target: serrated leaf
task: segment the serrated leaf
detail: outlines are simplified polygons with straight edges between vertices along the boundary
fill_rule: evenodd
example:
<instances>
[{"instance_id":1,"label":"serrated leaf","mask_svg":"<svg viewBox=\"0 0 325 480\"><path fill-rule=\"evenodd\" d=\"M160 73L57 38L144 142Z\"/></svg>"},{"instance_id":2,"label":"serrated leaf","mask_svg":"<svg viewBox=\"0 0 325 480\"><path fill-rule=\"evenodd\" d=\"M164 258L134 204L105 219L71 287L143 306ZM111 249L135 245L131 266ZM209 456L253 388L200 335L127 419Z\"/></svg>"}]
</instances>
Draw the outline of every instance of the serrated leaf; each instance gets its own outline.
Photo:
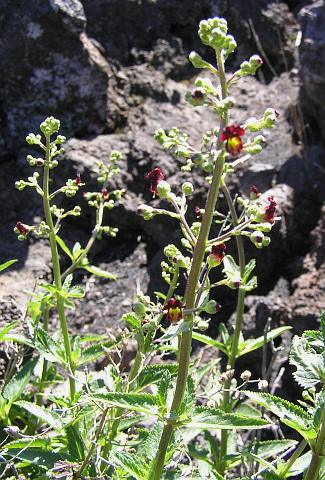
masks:
<instances>
[{"instance_id":1,"label":"serrated leaf","mask_svg":"<svg viewBox=\"0 0 325 480\"><path fill-rule=\"evenodd\" d=\"M92 345L81 349L80 354L76 362L76 367L81 365L86 364L93 362L102 356L106 354L108 350L116 346L117 342L115 341L107 341L100 344Z\"/></svg>"},{"instance_id":2,"label":"serrated leaf","mask_svg":"<svg viewBox=\"0 0 325 480\"><path fill-rule=\"evenodd\" d=\"M10 266L18 261L18 259L13 259L11 260L10 260L1 264L0 265L0 272L1 272L6 269L10 267Z\"/></svg>"},{"instance_id":3,"label":"serrated leaf","mask_svg":"<svg viewBox=\"0 0 325 480\"><path fill-rule=\"evenodd\" d=\"M310 388L321 382L325 383L325 362L324 355L315 351L310 345L304 337L295 336L293 339L289 359L290 364L296 366L296 371L292 374L299 385L305 388Z\"/></svg>"},{"instance_id":4,"label":"serrated leaf","mask_svg":"<svg viewBox=\"0 0 325 480\"><path fill-rule=\"evenodd\" d=\"M192 336L192 338L201 342L207 345L218 348L220 350L224 353L227 353L227 350L224 344L218 341L207 336L208 335L201 334L195 331L193 331Z\"/></svg>"},{"instance_id":5,"label":"serrated leaf","mask_svg":"<svg viewBox=\"0 0 325 480\"><path fill-rule=\"evenodd\" d=\"M14 403L25 410L30 414L36 417L55 429L61 429L63 425L62 426L62 421L59 415L55 412L43 407L27 401L21 400Z\"/></svg>"},{"instance_id":6,"label":"serrated leaf","mask_svg":"<svg viewBox=\"0 0 325 480\"><path fill-rule=\"evenodd\" d=\"M65 360L61 345L53 340L46 331L39 327L37 330L35 338L35 346L40 353L50 362L65 361Z\"/></svg>"},{"instance_id":7,"label":"serrated leaf","mask_svg":"<svg viewBox=\"0 0 325 480\"><path fill-rule=\"evenodd\" d=\"M252 448L256 452L259 457L267 459L270 458L275 457L279 455L287 450L292 449L298 442L294 440L286 439L282 440L278 440L260 441L257 445L253 445Z\"/></svg>"},{"instance_id":8,"label":"serrated leaf","mask_svg":"<svg viewBox=\"0 0 325 480\"><path fill-rule=\"evenodd\" d=\"M70 425L66 427L66 432L68 449L69 453L70 454L74 461L82 461L84 458L85 450L85 446L82 438L79 432L77 427L74 425Z\"/></svg>"},{"instance_id":9,"label":"serrated leaf","mask_svg":"<svg viewBox=\"0 0 325 480\"><path fill-rule=\"evenodd\" d=\"M113 450L110 456L112 458L113 462L120 466L129 474L133 476L138 480L146 480L147 478L148 465L138 457L137 457L126 452L115 451Z\"/></svg>"},{"instance_id":10,"label":"serrated leaf","mask_svg":"<svg viewBox=\"0 0 325 480\"><path fill-rule=\"evenodd\" d=\"M126 393L111 392L107 393L95 393L92 397L102 401L109 405L114 407L118 407L151 415L156 415L158 403L156 398L154 395L142 393Z\"/></svg>"},{"instance_id":11,"label":"serrated leaf","mask_svg":"<svg viewBox=\"0 0 325 480\"><path fill-rule=\"evenodd\" d=\"M153 426L144 442L143 447L143 452L146 458L151 461L154 460L156 453L158 450L160 440L163 429L163 424L162 422L158 422L153 425Z\"/></svg>"},{"instance_id":12,"label":"serrated leaf","mask_svg":"<svg viewBox=\"0 0 325 480\"><path fill-rule=\"evenodd\" d=\"M158 383L163 375L167 370L170 374L176 374L178 370L178 364L160 364L158 365L149 365L143 368L143 369L140 373L137 378L137 388L141 389L153 383Z\"/></svg>"},{"instance_id":13,"label":"serrated leaf","mask_svg":"<svg viewBox=\"0 0 325 480\"><path fill-rule=\"evenodd\" d=\"M106 278L112 280L116 280L117 278L117 276L116 275L101 269L98 267L97 267L90 265L85 265L87 266L82 266L82 268L93 274L97 276Z\"/></svg>"},{"instance_id":14,"label":"serrated leaf","mask_svg":"<svg viewBox=\"0 0 325 480\"><path fill-rule=\"evenodd\" d=\"M272 330L265 335L256 338L246 340L240 344L238 357L242 356L255 350L261 347L266 343L276 338L286 331L290 330L293 327L286 326L280 327Z\"/></svg>"},{"instance_id":15,"label":"serrated leaf","mask_svg":"<svg viewBox=\"0 0 325 480\"><path fill-rule=\"evenodd\" d=\"M189 330L190 328L189 322L187 322L183 321L183 322L176 324L171 325L167 330L167 331L159 340L160 342L164 342L172 340L174 338L178 337L180 334L185 332Z\"/></svg>"},{"instance_id":16,"label":"serrated leaf","mask_svg":"<svg viewBox=\"0 0 325 480\"><path fill-rule=\"evenodd\" d=\"M46 449L51 443L51 438L49 437L43 437L39 438L35 437L36 438L25 438L14 440L10 442L5 444L4 448L5 450L18 449L24 449L25 447L32 448L44 448Z\"/></svg>"},{"instance_id":17,"label":"serrated leaf","mask_svg":"<svg viewBox=\"0 0 325 480\"><path fill-rule=\"evenodd\" d=\"M73 254L72 253L61 237L60 238L57 234L56 236L56 241L57 243L60 247L66 254L71 260L74 260Z\"/></svg>"},{"instance_id":18,"label":"serrated leaf","mask_svg":"<svg viewBox=\"0 0 325 480\"><path fill-rule=\"evenodd\" d=\"M247 397L266 408L279 418L281 422L298 431L306 440L315 438L316 433L311 424L311 416L300 407L279 397L266 393L262 392L242 391Z\"/></svg>"},{"instance_id":19,"label":"serrated leaf","mask_svg":"<svg viewBox=\"0 0 325 480\"><path fill-rule=\"evenodd\" d=\"M136 331L138 331L141 327L141 320L137 317L135 313L129 312L122 315L122 320L132 329Z\"/></svg>"},{"instance_id":20,"label":"serrated leaf","mask_svg":"<svg viewBox=\"0 0 325 480\"><path fill-rule=\"evenodd\" d=\"M2 395L7 401L9 405L10 405L18 399L25 390L29 382L31 376L36 365L38 361L38 358L33 358L28 361L20 371L13 376L5 386L2 391Z\"/></svg>"},{"instance_id":21,"label":"serrated leaf","mask_svg":"<svg viewBox=\"0 0 325 480\"><path fill-rule=\"evenodd\" d=\"M187 428L192 428L204 430L235 429L258 429L270 426L269 422L263 419L254 417L248 417L238 414L225 412L220 409L211 409L204 407L197 407L189 422L185 424Z\"/></svg>"}]
</instances>

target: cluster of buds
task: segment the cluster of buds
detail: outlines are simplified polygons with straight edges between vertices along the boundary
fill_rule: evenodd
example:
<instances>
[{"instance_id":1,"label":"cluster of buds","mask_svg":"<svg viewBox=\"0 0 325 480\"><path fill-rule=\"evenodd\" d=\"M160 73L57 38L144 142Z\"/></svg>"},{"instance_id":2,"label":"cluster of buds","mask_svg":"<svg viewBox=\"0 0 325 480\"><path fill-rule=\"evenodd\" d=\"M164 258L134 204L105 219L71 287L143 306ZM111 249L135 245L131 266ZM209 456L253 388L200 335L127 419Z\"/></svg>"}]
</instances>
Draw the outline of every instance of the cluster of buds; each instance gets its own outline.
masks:
<instances>
[{"instance_id":1,"label":"cluster of buds","mask_svg":"<svg viewBox=\"0 0 325 480\"><path fill-rule=\"evenodd\" d=\"M272 108L268 108L264 113L262 118L258 119L254 117L249 118L244 124L244 128L249 130L252 132L257 132L262 130L263 129L268 129L273 128L277 119L279 115L279 114L276 110Z\"/></svg>"},{"instance_id":2,"label":"cluster of buds","mask_svg":"<svg viewBox=\"0 0 325 480\"><path fill-rule=\"evenodd\" d=\"M67 197L71 197L75 196L79 189L83 184L79 182L79 178L78 177L75 179L68 179L65 186L62 187L61 190Z\"/></svg>"},{"instance_id":3,"label":"cluster of buds","mask_svg":"<svg viewBox=\"0 0 325 480\"><path fill-rule=\"evenodd\" d=\"M14 231L18 236L18 240L21 241L25 240L32 229L32 227L23 223L19 221L17 221L15 226Z\"/></svg>"},{"instance_id":4,"label":"cluster of buds","mask_svg":"<svg viewBox=\"0 0 325 480\"><path fill-rule=\"evenodd\" d=\"M223 50L226 56L233 52L237 45L235 40L233 36L227 34L228 28L227 21L222 18L216 17L211 19L201 21L199 25L199 29L198 33L201 40L203 44L207 45L215 49Z\"/></svg>"},{"instance_id":5,"label":"cluster of buds","mask_svg":"<svg viewBox=\"0 0 325 480\"><path fill-rule=\"evenodd\" d=\"M192 147L188 144L188 135L182 132L178 128L174 127L168 131L161 129L156 130L155 134L155 138L160 145L167 151L168 151L174 155L178 158L189 158L193 151Z\"/></svg>"},{"instance_id":6,"label":"cluster of buds","mask_svg":"<svg viewBox=\"0 0 325 480\"><path fill-rule=\"evenodd\" d=\"M66 212L65 211L63 208L59 208L57 205L53 204L50 208L51 213L57 218L62 219L68 216L79 216L81 213L81 207L77 205L71 210L70 210Z\"/></svg>"},{"instance_id":7,"label":"cluster of buds","mask_svg":"<svg viewBox=\"0 0 325 480\"><path fill-rule=\"evenodd\" d=\"M114 150L110 153L110 155L108 160L108 164L101 161L96 162L98 169L98 175L97 180L99 183L106 184L115 175L119 174L120 170L117 164L123 157L122 153L118 151Z\"/></svg>"},{"instance_id":8,"label":"cluster of buds","mask_svg":"<svg viewBox=\"0 0 325 480\"><path fill-rule=\"evenodd\" d=\"M27 181L23 180L19 180L15 182L15 188L16 188L21 191L25 189L28 186L35 188L39 188L38 180L39 176L39 173L34 171L33 176L28 177Z\"/></svg>"},{"instance_id":9,"label":"cluster of buds","mask_svg":"<svg viewBox=\"0 0 325 480\"><path fill-rule=\"evenodd\" d=\"M242 63L241 62L240 68L236 73L236 75L241 76L254 75L259 68L263 65L263 61L259 55L252 55L249 60Z\"/></svg>"},{"instance_id":10,"label":"cluster of buds","mask_svg":"<svg viewBox=\"0 0 325 480\"><path fill-rule=\"evenodd\" d=\"M21 223L23 222L17 221L13 231L17 234L19 242L20 241L22 241L26 239L29 233L33 232L34 235L38 238L47 237L49 233L50 230L48 226L45 221L41 221L38 226L32 226Z\"/></svg>"}]
</instances>

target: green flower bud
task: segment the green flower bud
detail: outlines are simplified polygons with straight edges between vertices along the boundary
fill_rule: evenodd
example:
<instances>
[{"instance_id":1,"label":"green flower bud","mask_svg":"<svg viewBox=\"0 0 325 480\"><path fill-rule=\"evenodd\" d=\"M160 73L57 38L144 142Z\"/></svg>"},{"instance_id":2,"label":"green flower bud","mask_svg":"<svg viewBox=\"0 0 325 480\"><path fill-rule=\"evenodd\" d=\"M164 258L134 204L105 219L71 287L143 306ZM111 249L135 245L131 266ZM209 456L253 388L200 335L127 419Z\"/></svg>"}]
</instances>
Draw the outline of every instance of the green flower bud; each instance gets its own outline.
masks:
<instances>
[{"instance_id":1,"label":"green flower bud","mask_svg":"<svg viewBox=\"0 0 325 480\"><path fill-rule=\"evenodd\" d=\"M167 182L163 180L159 182L157 186L157 193L159 197L164 199L168 199L171 191L171 188L168 182Z\"/></svg>"},{"instance_id":2,"label":"green flower bud","mask_svg":"<svg viewBox=\"0 0 325 480\"><path fill-rule=\"evenodd\" d=\"M209 326L209 322L204 320L200 319L197 323L196 325L197 329L201 331L205 331L207 330Z\"/></svg>"},{"instance_id":3,"label":"green flower bud","mask_svg":"<svg viewBox=\"0 0 325 480\"><path fill-rule=\"evenodd\" d=\"M263 147L259 144L249 144L244 146L244 150L246 153L253 154L259 154L263 149Z\"/></svg>"},{"instance_id":4,"label":"green flower bud","mask_svg":"<svg viewBox=\"0 0 325 480\"><path fill-rule=\"evenodd\" d=\"M184 182L182 186L182 191L185 196L188 196L192 194L194 190L192 183L188 182Z\"/></svg>"},{"instance_id":5,"label":"green flower bud","mask_svg":"<svg viewBox=\"0 0 325 480\"><path fill-rule=\"evenodd\" d=\"M189 56L189 60L192 64L194 68L208 68L212 66L208 63L209 62L204 61L200 55L197 52L193 51L192 51Z\"/></svg>"},{"instance_id":6,"label":"green flower bud","mask_svg":"<svg viewBox=\"0 0 325 480\"><path fill-rule=\"evenodd\" d=\"M264 247L270 246L268 245L272 242L271 241L270 237L265 236L263 239L262 246L263 244L263 248Z\"/></svg>"},{"instance_id":7,"label":"green flower bud","mask_svg":"<svg viewBox=\"0 0 325 480\"><path fill-rule=\"evenodd\" d=\"M164 249L164 255L168 258L172 258L179 254L180 253L178 249L175 245L171 244L168 244Z\"/></svg>"},{"instance_id":8,"label":"green flower bud","mask_svg":"<svg viewBox=\"0 0 325 480\"><path fill-rule=\"evenodd\" d=\"M199 29L198 33L201 40L203 44L208 45L215 49L216 48L222 48L224 43L225 38L228 30L227 21L222 18L217 17L201 21L199 25Z\"/></svg>"},{"instance_id":9,"label":"green flower bud","mask_svg":"<svg viewBox=\"0 0 325 480\"><path fill-rule=\"evenodd\" d=\"M47 118L41 123L40 128L40 129L45 136L50 136L58 131L60 127L60 121L52 116Z\"/></svg>"},{"instance_id":10,"label":"green flower bud","mask_svg":"<svg viewBox=\"0 0 325 480\"><path fill-rule=\"evenodd\" d=\"M144 219L145 220L151 220L155 215L156 217L156 213L155 209L150 206L143 204L139 206L137 211Z\"/></svg>"},{"instance_id":11,"label":"green flower bud","mask_svg":"<svg viewBox=\"0 0 325 480\"><path fill-rule=\"evenodd\" d=\"M137 302L133 304L132 309L137 316L140 317L144 317L146 314L146 309L145 305L141 302Z\"/></svg>"},{"instance_id":12,"label":"green flower bud","mask_svg":"<svg viewBox=\"0 0 325 480\"><path fill-rule=\"evenodd\" d=\"M258 248L262 248L263 244L264 235L262 232L258 231L254 231L250 236L250 239L254 245Z\"/></svg>"},{"instance_id":13,"label":"green flower bud","mask_svg":"<svg viewBox=\"0 0 325 480\"><path fill-rule=\"evenodd\" d=\"M41 143L41 135L35 135L34 133L30 133L26 138L26 142L31 145L40 145Z\"/></svg>"},{"instance_id":14,"label":"green flower bud","mask_svg":"<svg viewBox=\"0 0 325 480\"><path fill-rule=\"evenodd\" d=\"M219 304L214 300L210 300L203 308L203 312L204 311L209 314L212 315L216 314L220 309L221 308Z\"/></svg>"}]
</instances>

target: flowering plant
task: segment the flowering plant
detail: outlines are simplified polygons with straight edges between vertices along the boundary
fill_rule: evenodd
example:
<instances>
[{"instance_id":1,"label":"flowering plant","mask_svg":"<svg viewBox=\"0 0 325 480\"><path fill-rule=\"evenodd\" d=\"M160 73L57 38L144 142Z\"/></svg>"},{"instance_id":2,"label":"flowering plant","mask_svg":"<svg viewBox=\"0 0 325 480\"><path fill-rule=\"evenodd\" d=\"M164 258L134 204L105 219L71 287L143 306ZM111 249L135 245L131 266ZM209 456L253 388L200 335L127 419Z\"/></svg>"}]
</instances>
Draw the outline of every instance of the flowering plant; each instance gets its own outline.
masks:
<instances>
[{"instance_id":1,"label":"flowering plant","mask_svg":"<svg viewBox=\"0 0 325 480\"><path fill-rule=\"evenodd\" d=\"M161 168L156 165L147 175L148 187L156 201L155 206L140 204L138 212L148 221L161 214L179 224L181 237L178 245L170 244L165 247L162 276L167 285L166 291L157 293L155 301L139 290L132 310L122 316L126 328L112 340L100 335L78 336L70 334L65 309L75 307L74 299L83 297L83 289L75 283L73 273L77 268L111 279L115 277L91 264L88 257L92 244L104 234L115 236L117 229L104 225L104 212L122 198L123 190L110 189L110 179L119 172L120 153L112 151L108 163L100 162L98 168L99 189L83 195L96 212L96 224L84 249L77 241L71 250L59 235L64 217L81 215L80 205L67 211L51 202L58 195L73 196L85 185L79 174L51 193L50 188L50 171L57 167L65 138L58 134L60 123L51 116L40 125L42 135L28 134L27 142L40 148L45 158L27 157L29 165L42 169L42 186L38 170L26 180L15 182L19 191L31 186L42 198L44 218L38 225L26 225L19 220L14 227L20 241L31 235L48 239L52 255L53 283L41 283L28 307L28 333L15 332L16 324L7 325L0 333L0 338L11 347L18 345L29 356L17 373L7 372L0 396L0 417L3 427L3 451L0 457L0 474L5 478L65 478L70 479L93 478L146 480L196 478L224 480L232 478L277 480L304 473L306 480L323 478L322 460L325 454L324 380L325 322L323 317L321 332L305 332L303 336L294 338L290 361L296 368L295 378L306 390L299 407L269 393L268 375L254 380L248 369L238 374L238 359L259 348L266 352L267 344L275 351L273 340L289 328L284 326L270 330L268 322L263 336L251 339L243 337L242 328L246 293L256 288L255 260L246 261L245 244L246 239L259 249L267 247L271 240L268 235L278 219L276 199L270 194L262 195L254 184L246 196L233 198L228 186L229 176L235 174L240 163L261 152L265 145L261 130L274 127L278 113L270 107L260 119L250 118L241 124L235 119L230 119L235 100L230 94L231 87L247 75L253 75L263 63L255 54L228 77L224 64L237 45L229 33L226 20L217 17L200 22L199 35L202 43L214 49L216 66L208 62L195 52L190 53L190 60L195 68L206 70L210 76L196 78L194 89L185 96L194 109L204 107L212 110L219 122L218 127L204 133L200 149L193 145L187 135L175 127L169 131L159 129L154 136L164 149L185 162L181 168L188 179L174 192ZM218 320L222 302L219 286L225 286L237 292L237 303L234 328L229 330L220 321L218 339L201 333ZM205 209L195 208L195 221L188 220L188 200L196 192L190 176L193 169L205 176L207 188ZM284 438L271 440L270 427L275 426L268 411L303 437L302 443ZM130 338L136 342L136 351L131 368L126 373L111 353L116 351L121 359L124 346ZM105 354L109 364L102 372L90 371L87 366ZM58 315L60 334L51 333L50 315ZM202 353L207 345L215 353L209 363L202 362ZM59 250L70 259L70 266L62 273ZM220 194L224 197L229 210L223 214L217 207ZM68 383L69 394L57 392L56 385ZM192 339L200 343L199 354L192 355ZM234 239L237 255L231 255L229 245ZM0 269L8 268L12 262L6 262ZM262 440L264 430L268 439Z\"/></svg>"}]
</instances>

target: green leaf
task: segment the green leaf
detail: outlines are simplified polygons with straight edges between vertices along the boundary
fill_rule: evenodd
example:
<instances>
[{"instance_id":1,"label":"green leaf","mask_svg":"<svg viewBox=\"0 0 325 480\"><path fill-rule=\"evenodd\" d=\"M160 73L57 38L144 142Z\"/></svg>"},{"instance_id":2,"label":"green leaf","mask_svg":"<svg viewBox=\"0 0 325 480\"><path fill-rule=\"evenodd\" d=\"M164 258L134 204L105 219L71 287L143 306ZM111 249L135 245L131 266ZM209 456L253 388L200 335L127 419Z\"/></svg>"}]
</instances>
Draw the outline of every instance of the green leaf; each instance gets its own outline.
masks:
<instances>
[{"instance_id":1,"label":"green leaf","mask_svg":"<svg viewBox=\"0 0 325 480\"><path fill-rule=\"evenodd\" d=\"M28 361L20 371L13 376L5 386L2 391L2 395L9 404L10 405L18 399L25 390L29 382L31 376L36 365L38 361L38 358L33 358Z\"/></svg>"},{"instance_id":2,"label":"green leaf","mask_svg":"<svg viewBox=\"0 0 325 480\"><path fill-rule=\"evenodd\" d=\"M50 426L55 429L62 429L62 422L60 416L56 412L52 411L48 408L44 408L43 406L39 406L34 403L22 400L20 401L16 401L14 404L26 410L30 414L36 417Z\"/></svg>"},{"instance_id":3,"label":"green leaf","mask_svg":"<svg viewBox=\"0 0 325 480\"><path fill-rule=\"evenodd\" d=\"M76 461L81 461L84 459L85 449L84 443L80 434L77 427L74 425L70 425L66 427L66 432L68 443L68 447L69 453L75 462Z\"/></svg>"},{"instance_id":4,"label":"green leaf","mask_svg":"<svg viewBox=\"0 0 325 480\"><path fill-rule=\"evenodd\" d=\"M67 255L71 260L74 260L73 254L72 253L63 240L57 235L56 236L56 241L57 243L60 247Z\"/></svg>"},{"instance_id":5,"label":"green leaf","mask_svg":"<svg viewBox=\"0 0 325 480\"><path fill-rule=\"evenodd\" d=\"M90 265L85 265L87 266L82 266L82 268L95 275L101 277L108 278L106 279L116 280L117 278L118 277L114 274L107 272L106 271L94 266Z\"/></svg>"},{"instance_id":6,"label":"green leaf","mask_svg":"<svg viewBox=\"0 0 325 480\"><path fill-rule=\"evenodd\" d=\"M156 453L158 450L160 440L163 429L163 423L161 422L156 422L152 427L150 430L148 435L144 442L143 447L143 452L146 458L151 461L154 460Z\"/></svg>"},{"instance_id":7,"label":"green leaf","mask_svg":"<svg viewBox=\"0 0 325 480\"><path fill-rule=\"evenodd\" d=\"M45 357L48 361L53 362L65 362L65 358L64 353L62 349L62 345L52 339L46 331L39 327L37 330L35 337L35 346L39 353Z\"/></svg>"},{"instance_id":8,"label":"green leaf","mask_svg":"<svg viewBox=\"0 0 325 480\"><path fill-rule=\"evenodd\" d=\"M280 421L297 431L307 440L315 438L316 433L311 424L311 416L300 407L281 398L267 393L254 392L250 391L242 391L246 396L255 402L271 411L275 415L279 417Z\"/></svg>"},{"instance_id":9,"label":"green leaf","mask_svg":"<svg viewBox=\"0 0 325 480\"><path fill-rule=\"evenodd\" d=\"M17 458L29 464L37 465L38 467L43 469L46 471L53 467L55 463L65 460L69 459L69 456L62 452L58 453L42 449L43 448L27 448L23 449L20 448L16 449L10 449L8 452L4 453L4 456L8 456L13 458Z\"/></svg>"},{"instance_id":10,"label":"green leaf","mask_svg":"<svg viewBox=\"0 0 325 480\"><path fill-rule=\"evenodd\" d=\"M17 259L14 259L10 260L1 264L0 265L0 272L6 269L19 260Z\"/></svg>"},{"instance_id":11,"label":"green leaf","mask_svg":"<svg viewBox=\"0 0 325 480\"><path fill-rule=\"evenodd\" d=\"M294 440L286 439L282 440L277 440L261 441L256 445L251 446L255 453L256 448L256 453L259 457L267 459L269 458L276 457L282 453L293 448L298 442Z\"/></svg>"},{"instance_id":12,"label":"green leaf","mask_svg":"<svg viewBox=\"0 0 325 480\"><path fill-rule=\"evenodd\" d=\"M242 278L243 284L245 285L250 276L256 265L256 261L257 260L253 259L249 261L249 262L245 267L244 272Z\"/></svg>"},{"instance_id":13,"label":"green leaf","mask_svg":"<svg viewBox=\"0 0 325 480\"><path fill-rule=\"evenodd\" d=\"M211 409L204 407L197 407L189 422L186 425L187 428L192 428L204 430L235 429L257 429L270 426L270 423L263 419L252 417L248 417L238 414L225 412L220 409Z\"/></svg>"},{"instance_id":14,"label":"green leaf","mask_svg":"<svg viewBox=\"0 0 325 480\"><path fill-rule=\"evenodd\" d=\"M14 328L17 324L17 322L11 322L3 327L0 331L0 341L5 341L5 338L8 333L12 330L14 329Z\"/></svg>"},{"instance_id":15,"label":"green leaf","mask_svg":"<svg viewBox=\"0 0 325 480\"><path fill-rule=\"evenodd\" d=\"M32 448L42 448L46 449L51 443L51 437L43 437L39 438L35 437L34 438L30 437L31 438L25 438L14 440L10 442L5 444L4 448L5 450L18 449L24 449L25 447Z\"/></svg>"},{"instance_id":16,"label":"green leaf","mask_svg":"<svg viewBox=\"0 0 325 480\"><path fill-rule=\"evenodd\" d=\"M141 460L138 456L132 455L126 452L115 451L113 450L110 456L112 458L113 462L120 466L124 469L127 474L134 476L138 480L147 480L148 466L143 460Z\"/></svg>"},{"instance_id":17,"label":"green leaf","mask_svg":"<svg viewBox=\"0 0 325 480\"><path fill-rule=\"evenodd\" d=\"M109 405L114 407L118 407L151 415L157 415L157 410L158 402L156 397L152 394L138 393L126 393L110 392L108 393L95 393L92 397L102 401Z\"/></svg>"},{"instance_id":18,"label":"green leaf","mask_svg":"<svg viewBox=\"0 0 325 480\"><path fill-rule=\"evenodd\" d=\"M81 244L78 242L76 242L73 247L72 253L73 257L73 260L77 260L84 251L84 249L82 249Z\"/></svg>"},{"instance_id":19,"label":"green leaf","mask_svg":"<svg viewBox=\"0 0 325 480\"><path fill-rule=\"evenodd\" d=\"M240 268L236 263L233 257L229 255L226 255L223 260L223 264L224 268L223 267L223 272L227 274L225 275L230 278L241 278L240 272Z\"/></svg>"},{"instance_id":20,"label":"green leaf","mask_svg":"<svg viewBox=\"0 0 325 480\"><path fill-rule=\"evenodd\" d=\"M220 350L224 353L227 353L227 350L224 344L203 334L201 334L195 331L193 331L192 338L201 342L207 345L218 348Z\"/></svg>"},{"instance_id":21,"label":"green leaf","mask_svg":"<svg viewBox=\"0 0 325 480\"><path fill-rule=\"evenodd\" d=\"M246 340L240 344L238 357L242 356L255 350L261 347L266 343L276 338L286 331L290 330L293 327L285 326L283 327L279 327L268 332L266 336L262 336L255 338Z\"/></svg>"},{"instance_id":22,"label":"green leaf","mask_svg":"<svg viewBox=\"0 0 325 480\"><path fill-rule=\"evenodd\" d=\"M323 353L316 353L306 338L297 336L293 337L289 360L290 364L296 366L296 371L292 374L299 385L305 388L309 388L314 386L321 382L325 383L325 359Z\"/></svg>"},{"instance_id":23,"label":"green leaf","mask_svg":"<svg viewBox=\"0 0 325 480\"><path fill-rule=\"evenodd\" d=\"M122 315L122 319L131 329L136 331L140 330L141 326L141 321L134 313L130 312Z\"/></svg>"},{"instance_id":24,"label":"green leaf","mask_svg":"<svg viewBox=\"0 0 325 480\"><path fill-rule=\"evenodd\" d=\"M107 351L115 347L118 342L114 341L107 341L100 344L92 345L81 349L80 355L76 361L76 367L81 365L86 364L93 362L99 358L107 353Z\"/></svg>"},{"instance_id":25,"label":"green leaf","mask_svg":"<svg viewBox=\"0 0 325 480\"><path fill-rule=\"evenodd\" d=\"M139 374L137 378L137 388L141 389L151 384L160 382L162 376L167 370L171 374L176 374L178 370L178 364L159 364L157 365L149 365L143 368L143 369Z\"/></svg>"},{"instance_id":26,"label":"green leaf","mask_svg":"<svg viewBox=\"0 0 325 480\"><path fill-rule=\"evenodd\" d=\"M167 331L159 340L160 342L164 342L169 341L183 333L189 330L190 327L188 322L183 321L183 322L171 325L167 330Z\"/></svg>"}]
</instances>

